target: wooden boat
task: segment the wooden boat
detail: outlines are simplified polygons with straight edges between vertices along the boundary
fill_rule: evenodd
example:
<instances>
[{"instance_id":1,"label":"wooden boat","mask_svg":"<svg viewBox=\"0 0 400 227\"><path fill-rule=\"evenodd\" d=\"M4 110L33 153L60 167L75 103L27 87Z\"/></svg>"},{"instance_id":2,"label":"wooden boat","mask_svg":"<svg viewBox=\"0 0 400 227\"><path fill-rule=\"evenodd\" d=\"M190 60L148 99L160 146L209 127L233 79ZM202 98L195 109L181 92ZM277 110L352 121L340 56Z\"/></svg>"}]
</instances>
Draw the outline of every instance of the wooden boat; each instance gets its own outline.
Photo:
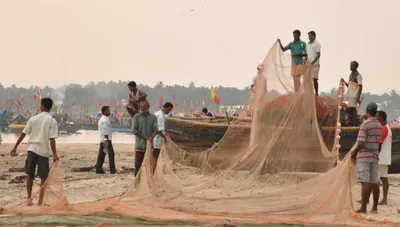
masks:
<instances>
[{"instance_id":1,"label":"wooden boat","mask_svg":"<svg viewBox=\"0 0 400 227\"><path fill-rule=\"evenodd\" d=\"M206 149L211 147L216 143L221 140L230 125L223 123L210 123L210 120L189 119L167 118L166 123L166 132L173 141L183 147L197 149ZM392 142L392 164L389 169L389 173L400 173L400 126L392 126L391 128L393 133ZM340 142L341 146L340 153L341 158L343 158L355 143L357 135L358 135L359 127L343 127L341 130L341 138ZM240 127L243 129L243 133L248 133L250 130L250 124L237 124L232 127ZM329 135L336 128L329 127L321 129L323 136ZM251 121L248 119L241 119L246 122ZM234 118L230 119L234 121Z\"/></svg>"}]
</instances>

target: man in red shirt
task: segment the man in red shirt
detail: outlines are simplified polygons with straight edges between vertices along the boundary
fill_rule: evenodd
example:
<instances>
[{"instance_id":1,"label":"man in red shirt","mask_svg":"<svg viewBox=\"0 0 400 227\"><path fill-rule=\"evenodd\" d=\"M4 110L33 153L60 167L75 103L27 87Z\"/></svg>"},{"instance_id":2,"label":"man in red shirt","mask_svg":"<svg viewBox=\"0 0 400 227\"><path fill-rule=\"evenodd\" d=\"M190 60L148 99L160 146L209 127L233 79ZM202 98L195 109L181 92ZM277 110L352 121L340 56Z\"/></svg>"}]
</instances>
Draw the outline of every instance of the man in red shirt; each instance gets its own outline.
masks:
<instances>
[{"instance_id":1,"label":"man in red shirt","mask_svg":"<svg viewBox=\"0 0 400 227\"><path fill-rule=\"evenodd\" d=\"M378 176L382 182L383 192L383 197L379 205L387 205L387 198L389 186L388 179L388 166L391 165L391 156L392 136L392 132L388 124L387 123L387 116L385 112L383 111L378 111L377 116L378 119L382 125L382 132L380 140L380 144L379 163L378 168L379 172Z\"/></svg>"}]
</instances>

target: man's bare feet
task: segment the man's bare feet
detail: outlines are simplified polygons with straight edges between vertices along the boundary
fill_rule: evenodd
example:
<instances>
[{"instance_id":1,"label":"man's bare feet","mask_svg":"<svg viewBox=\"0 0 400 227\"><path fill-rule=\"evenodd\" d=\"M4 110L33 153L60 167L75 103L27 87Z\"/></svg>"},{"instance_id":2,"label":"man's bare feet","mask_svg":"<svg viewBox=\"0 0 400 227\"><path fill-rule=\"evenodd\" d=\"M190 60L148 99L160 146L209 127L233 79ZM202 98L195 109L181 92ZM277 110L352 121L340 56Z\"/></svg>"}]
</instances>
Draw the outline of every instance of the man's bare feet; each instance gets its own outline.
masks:
<instances>
[{"instance_id":1,"label":"man's bare feet","mask_svg":"<svg viewBox=\"0 0 400 227\"><path fill-rule=\"evenodd\" d=\"M361 214L366 214L367 213L366 209L361 209L360 207L360 209L356 211L356 213Z\"/></svg>"},{"instance_id":2,"label":"man's bare feet","mask_svg":"<svg viewBox=\"0 0 400 227\"><path fill-rule=\"evenodd\" d=\"M372 214L378 214L378 210L377 209L373 209L369 212Z\"/></svg>"},{"instance_id":3,"label":"man's bare feet","mask_svg":"<svg viewBox=\"0 0 400 227\"><path fill-rule=\"evenodd\" d=\"M387 201L383 201L382 199L382 201L377 204L379 205L387 205Z\"/></svg>"},{"instance_id":4,"label":"man's bare feet","mask_svg":"<svg viewBox=\"0 0 400 227\"><path fill-rule=\"evenodd\" d=\"M32 206L33 205L32 200L33 199L28 199L27 204L27 206Z\"/></svg>"},{"instance_id":5,"label":"man's bare feet","mask_svg":"<svg viewBox=\"0 0 400 227\"><path fill-rule=\"evenodd\" d=\"M360 200L355 201L360 204L362 203L362 202L361 198ZM366 203L369 204L369 201Z\"/></svg>"}]
</instances>

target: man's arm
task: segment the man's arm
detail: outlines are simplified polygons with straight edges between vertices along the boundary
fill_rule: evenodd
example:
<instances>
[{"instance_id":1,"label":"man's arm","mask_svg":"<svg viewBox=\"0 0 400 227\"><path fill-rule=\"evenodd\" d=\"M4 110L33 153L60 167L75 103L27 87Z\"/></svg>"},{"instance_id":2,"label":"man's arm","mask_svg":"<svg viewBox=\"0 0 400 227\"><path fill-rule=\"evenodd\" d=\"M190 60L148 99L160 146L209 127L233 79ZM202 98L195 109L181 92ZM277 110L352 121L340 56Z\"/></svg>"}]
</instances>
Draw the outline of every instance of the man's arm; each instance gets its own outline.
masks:
<instances>
[{"instance_id":1,"label":"man's arm","mask_svg":"<svg viewBox=\"0 0 400 227\"><path fill-rule=\"evenodd\" d=\"M148 139L146 137L139 132L138 117L140 115L135 115L133 119L132 129L132 133L135 135L140 137L144 139Z\"/></svg>"},{"instance_id":2,"label":"man's arm","mask_svg":"<svg viewBox=\"0 0 400 227\"><path fill-rule=\"evenodd\" d=\"M32 118L30 118L27 123L23 131L20 135L18 139L11 152L11 156L16 156L16 152L18 147L23 140L25 138L26 134L30 134L32 130Z\"/></svg>"},{"instance_id":3,"label":"man's arm","mask_svg":"<svg viewBox=\"0 0 400 227\"><path fill-rule=\"evenodd\" d=\"M355 158L360 150L364 148L365 143L367 134L367 129L364 123L362 124L361 124L359 132L357 138L358 145L357 146L353 152L351 154L352 157Z\"/></svg>"},{"instance_id":4,"label":"man's arm","mask_svg":"<svg viewBox=\"0 0 400 227\"><path fill-rule=\"evenodd\" d=\"M281 45L281 40L279 39L277 40L280 45L280 47L282 51L283 52L284 52L289 49L290 45L290 44L285 47L283 47L282 43Z\"/></svg>"},{"instance_id":5,"label":"man's arm","mask_svg":"<svg viewBox=\"0 0 400 227\"><path fill-rule=\"evenodd\" d=\"M158 117L157 119L158 123L158 134L164 139L164 143L168 142L167 141L167 138L164 132L165 130L165 118L163 115L162 117Z\"/></svg>"},{"instance_id":6,"label":"man's arm","mask_svg":"<svg viewBox=\"0 0 400 227\"><path fill-rule=\"evenodd\" d=\"M383 143L383 142L386 138L388 134L388 130L387 126L384 125L382 128L382 130L379 146L379 152L381 151L381 147Z\"/></svg>"},{"instance_id":7,"label":"man's arm","mask_svg":"<svg viewBox=\"0 0 400 227\"><path fill-rule=\"evenodd\" d=\"M52 151L53 159L54 162L58 161L59 159L56 149L56 143L55 138L51 138L50 141L50 146Z\"/></svg>"},{"instance_id":8,"label":"man's arm","mask_svg":"<svg viewBox=\"0 0 400 227\"><path fill-rule=\"evenodd\" d=\"M138 90L139 94L138 100L142 100L147 97L147 93L142 90Z\"/></svg>"},{"instance_id":9,"label":"man's arm","mask_svg":"<svg viewBox=\"0 0 400 227\"><path fill-rule=\"evenodd\" d=\"M313 64L320 58L321 54L321 45L317 44L316 47L316 57L314 61L310 63Z\"/></svg>"}]
</instances>

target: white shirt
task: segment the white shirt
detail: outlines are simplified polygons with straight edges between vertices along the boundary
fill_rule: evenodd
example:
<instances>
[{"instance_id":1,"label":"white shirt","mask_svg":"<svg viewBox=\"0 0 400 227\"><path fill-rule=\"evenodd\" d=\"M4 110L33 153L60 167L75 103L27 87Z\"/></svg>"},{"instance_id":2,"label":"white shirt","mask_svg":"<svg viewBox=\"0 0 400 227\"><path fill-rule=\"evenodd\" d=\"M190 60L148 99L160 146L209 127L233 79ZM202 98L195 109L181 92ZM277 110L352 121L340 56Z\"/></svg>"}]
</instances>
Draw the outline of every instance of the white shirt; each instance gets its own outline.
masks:
<instances>
[{"instance_id":1,"label":"white shirt","mask_svg":"<svg viewBox=\"0 0 400 227\"><path fill-rule=\"evenodd\" d=\"M307 43L306 47L307 55L307 61L311 63L312 62L316 59L317 55L317 52L321 53L321 47L320 43L315 40L311 43ZM320 61L320 59L319 59L314 63L314 67L315 66L319 65Z\"/></svg>"},{"instance_id":2,"label":"white shirt","mask_svg":"<svg viewBox=\"0 0 400 227\"><path fill-rule=\"evenodd\" d=\"M356 77L357 82L353 81L349 81L347 91L347 96L348 98L352 98L354 99L358 98L357 94L358 94L360 88L359 85L362 85L362 75L360 74L359 73Z\"/></svg>"},{"instance_id":3,"label":"white shirt","mask_svg":"<svg viewBox=\"0 0 400 227\"><path fill-rule=\"evenodd\" d=\"M112 138L112 135L111 124L108 117L104 115L102 115L98 122L98 126L99 138L100 142L104 142L105 136L106 135L108 135L108 138L111 142Z\"/></svg>"},{"instance_id":4,"label":"white shirt","mask_svg":"<svg viewBox=\"0 0 400 227\"><path fill-rule=\"evenodd\" d=\"M50 157L49 140L54 139L58 137L58 125L55 119L51 117L48 112L43 112L39 114L30 118L27 123L23 131L24 134L29 134L28 147L28 151L31 151L41 156L46 157Z\"/></svg>"},{"instance_id":5,"label":"white shirt","mask_svg":"<svg viewBox=\"0 0 400 227\"><path fill-rule=\"evenodd\" d=\"M391 165L391 158L392 140L392 132L388 124L382 127L387 127L388 131L388 133L384 140L383 141L381 146L381 150L379 154L379 164L384 165Z\"/></svg>"},{"instance_id":6,"label":"white shirt","mask_svg":"<svg viewBox=\"0 0 400 227\"><path fill-rule=\"evenodd\" d=\"M164 134L165 130L165 115L163 111L161 110L158 111L153 114L157 117L158 129L158 131L162 131ZM153 139L153 148L157 149L161 149L162 146L164 142L164 140L161 136L157 134Z\"/></svg>"}]
</instances>

